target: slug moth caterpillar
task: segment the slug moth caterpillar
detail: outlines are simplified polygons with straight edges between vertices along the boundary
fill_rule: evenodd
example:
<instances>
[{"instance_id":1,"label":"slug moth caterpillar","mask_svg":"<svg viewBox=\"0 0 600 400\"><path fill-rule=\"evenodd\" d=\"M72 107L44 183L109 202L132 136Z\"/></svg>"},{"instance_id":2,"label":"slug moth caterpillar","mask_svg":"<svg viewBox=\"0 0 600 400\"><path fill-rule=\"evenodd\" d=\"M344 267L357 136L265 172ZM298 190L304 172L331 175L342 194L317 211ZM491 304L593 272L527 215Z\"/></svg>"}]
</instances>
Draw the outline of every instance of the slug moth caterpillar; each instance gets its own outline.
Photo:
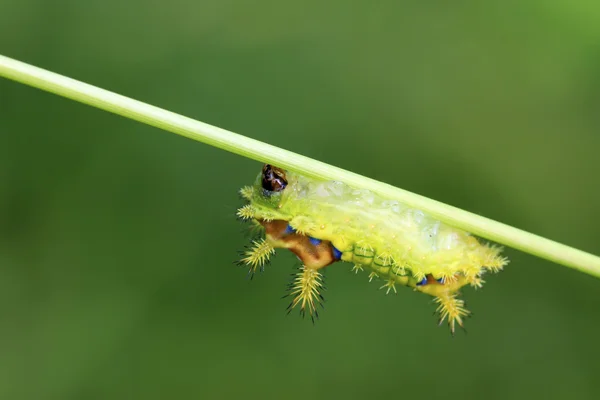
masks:
<instances>
[{"instance_id":1,"label":"slug moth caterpillar","mask_svg":"<svg viewBox=\"0 0 600 400\"><path fill-rule=\"evenodd\" d=\"M243 187L239 193L248 203L237 211L238 218L252 223L264 236L256 241L244 252L239 263L248 267L250 275L263 268L278 247L292 250L303 264L289 286L289 295L293 298L288 310L299 307L301 314L308 314L312 318L318 317L317 307L321 304L323 284L320 269L339 261L354 263L353 272L369 271L369 280L378 279L383 281L382 290L396 292L396 286L405 286L434 297L440 325L446 320L453 334L457 325L463 327L463 321L470 314L458 292L466 284L478 288L483 285L482 275L486 272L499 272L509 261L500 255L501 248L483 243L465 231L451 227L397 201L383 198L367 190L354 188L337 181L316 180L266 164L252 186Z\"/></svg>"}]
</instances>

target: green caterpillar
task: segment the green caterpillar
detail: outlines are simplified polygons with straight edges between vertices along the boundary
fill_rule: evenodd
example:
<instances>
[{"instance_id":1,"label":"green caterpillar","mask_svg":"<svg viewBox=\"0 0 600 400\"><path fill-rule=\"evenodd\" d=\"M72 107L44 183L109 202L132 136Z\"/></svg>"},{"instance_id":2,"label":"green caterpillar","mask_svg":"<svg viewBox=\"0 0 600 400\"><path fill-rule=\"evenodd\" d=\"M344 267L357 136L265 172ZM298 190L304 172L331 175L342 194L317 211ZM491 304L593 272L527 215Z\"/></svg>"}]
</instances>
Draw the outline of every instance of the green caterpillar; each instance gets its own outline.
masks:
<instances>
[{"instance_id":1,"label":"green caterpillar","mask_svg":"<svg viewBox=\"0 0 600 400\"><path fill-rule=\"evenodd\" d=\"M369 280L376 278L383 280L385 292L396 291L396 285L406 286L434 297L440 324L446 320L453 334L456 325L463 326L463 321L470 313L465 307L463 300L458 297L460 288L468 284L479 289L483 283L482 276L486 271L499 272L509 261L500 255L501 248L480 242L467 232L446 225L430 217L422 211L410 208L400 202L383 198L367 190L353 188L341 182L316 180L266 164L253 185L242 188L240 193L249 203L238 210L237 214L241 219L250 221L264 232L264 238L253 242L252 247L244 253L241 263L248 266L251 274L266 264L276 248L287 248L296 254L304 264L290 286L290 294L293 298L289 309L299 306L302 314L307 313L312 317L318 316L317 307L321 302L322 278L319 270L337 261L346 261L354 264L353 271L370 270Z\"/></svg>"}]
</instances>

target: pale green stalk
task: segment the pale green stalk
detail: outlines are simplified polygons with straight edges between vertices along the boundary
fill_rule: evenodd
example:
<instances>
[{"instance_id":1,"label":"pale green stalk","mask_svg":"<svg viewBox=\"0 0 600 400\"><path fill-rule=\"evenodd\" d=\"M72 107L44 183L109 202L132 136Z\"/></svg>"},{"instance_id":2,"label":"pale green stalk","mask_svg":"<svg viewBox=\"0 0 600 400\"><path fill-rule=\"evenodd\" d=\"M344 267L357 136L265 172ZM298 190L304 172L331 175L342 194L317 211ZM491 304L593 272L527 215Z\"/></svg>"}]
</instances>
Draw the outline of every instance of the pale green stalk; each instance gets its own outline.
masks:
<instances>
[{"instance_id":1,"label":"pale green stalk","mask_svg":"<svg viewBox=\"0 0 600 400\"><path fill-rule=\"evenodd\" d=\"M463 229L479 236L561 264L600 278L600 257L573 248L527 232L389 185L268 144L239 135L226 130L119 95L0 55L0 76L62 96L208 144L261 162L269 163L307 175L319 178L342 181L352 186L368 189L388 198L395 199L410 206L424 211L447 224Z\"/></svg>"}]
</instances>

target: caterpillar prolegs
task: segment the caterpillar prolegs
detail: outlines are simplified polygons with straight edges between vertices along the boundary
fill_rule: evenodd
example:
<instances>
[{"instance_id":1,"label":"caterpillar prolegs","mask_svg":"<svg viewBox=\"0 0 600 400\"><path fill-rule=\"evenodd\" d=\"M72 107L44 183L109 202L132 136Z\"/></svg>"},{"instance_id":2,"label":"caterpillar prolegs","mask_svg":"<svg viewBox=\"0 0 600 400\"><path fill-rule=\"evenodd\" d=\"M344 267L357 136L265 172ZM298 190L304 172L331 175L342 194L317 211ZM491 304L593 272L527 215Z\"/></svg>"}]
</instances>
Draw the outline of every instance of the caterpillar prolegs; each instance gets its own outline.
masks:
<instances>
[{"instance_id":1,"label":"caterpillar prolegs","mask_svg":"<svg viewBox=\"0 0 600 400\"><path fill-rule=\"evenodd\" d=\"M288 248L300 259L303 265L289 286L289 294L293 297L289 309L300 307L301 313L313 317L318 316L317 306L322 302L322 277L319 270L338 261L352 262L354 272L369 271L369 280L377 279L383 281L382 290L395 292L397 286L405 286L434 297L440 324L446 320L453 334L457 325L463 327L464 318L470 315L458 293L463 286L470 285L477 288L482 286L484 272L499 272L509 261L500 255L501 249L479 241L467 232L448 226L420 211L393 200L383 198L367 190L353 188L341 182L316 180L266 164L252 186L243 187L239 193L249 203L237 211L238 218L249 221L264 234L264 238L254 241L249 249L244 253L240 263L248 266L250 275L264 267L277 248Z\"/></svg>"}]
</instances>

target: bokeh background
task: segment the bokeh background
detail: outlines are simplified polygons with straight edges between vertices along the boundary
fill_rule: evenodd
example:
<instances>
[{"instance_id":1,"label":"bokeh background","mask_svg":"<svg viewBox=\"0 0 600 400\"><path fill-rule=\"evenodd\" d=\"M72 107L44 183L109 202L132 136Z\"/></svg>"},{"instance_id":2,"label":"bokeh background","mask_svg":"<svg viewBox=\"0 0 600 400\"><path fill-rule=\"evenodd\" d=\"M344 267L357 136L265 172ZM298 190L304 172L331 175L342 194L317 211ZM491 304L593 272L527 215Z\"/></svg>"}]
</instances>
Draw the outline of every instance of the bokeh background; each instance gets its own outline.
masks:
<instances>
[{"instance_id":1,"label":"bokeh background","mask_svg":"<svg viewBox=\"0 0 600 400\"><path fill-rule=\"evenodd\" d=\"M292 255L280 252L266 273L248 282L245 271L232 264L247 241L233 213L241 203L235 191L254 180L259 163L6 80L0 80L0 399L261 398L297 399L422 397L452 399L596 399L600 390L600 280L509 249L510 266L479 291L467 290L465 296L475 316L468 321L468 334L449 335L446 327L437 328L430 299L407 290L387 296L363 274L355 277L348 265L336 265L327 271L327 308L316 325L284 312L288 301L280 299L296 261ZM361 173L594 253L600 253L600 188L600 6L594 1L513 0L500 2L284 1L0 0L0 53Z\"/></svg>"}]
</instances>

